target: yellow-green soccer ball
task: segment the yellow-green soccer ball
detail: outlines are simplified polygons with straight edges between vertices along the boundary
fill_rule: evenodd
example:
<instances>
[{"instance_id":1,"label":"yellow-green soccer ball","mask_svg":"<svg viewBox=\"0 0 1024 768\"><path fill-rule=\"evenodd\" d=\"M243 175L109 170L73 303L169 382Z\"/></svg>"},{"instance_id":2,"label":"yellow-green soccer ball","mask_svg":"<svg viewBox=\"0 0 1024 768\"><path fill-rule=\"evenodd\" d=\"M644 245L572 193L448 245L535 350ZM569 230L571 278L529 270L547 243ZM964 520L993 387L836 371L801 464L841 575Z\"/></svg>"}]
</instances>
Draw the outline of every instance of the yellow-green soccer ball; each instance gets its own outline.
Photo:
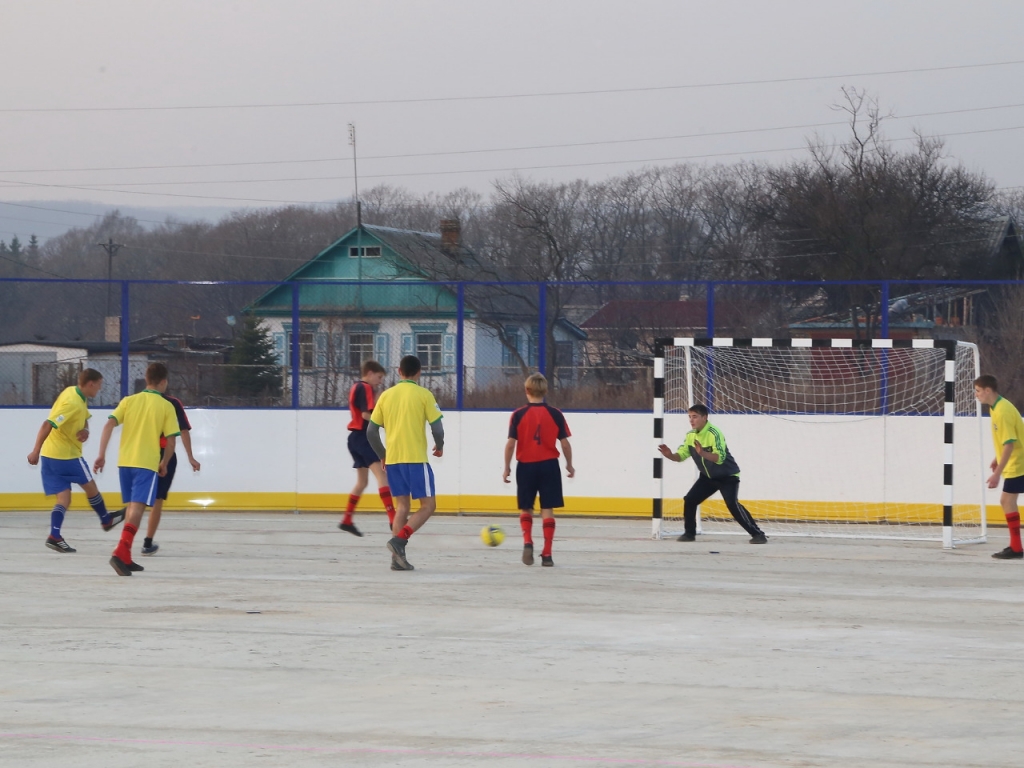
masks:
<instances>
[{"instance_id":1,"label":"yellow-green soccer ball","mask_svg":"<svg viewBox=\"0 0 1024 768\"><path fill-rule=\"evenodd\" d=\"M490 547L495 547L500 545L505 539L505 534L503 529L498 526L491 525L485 527L481 530L480 537L484 544Z\"/></svg>"}]
</instances>

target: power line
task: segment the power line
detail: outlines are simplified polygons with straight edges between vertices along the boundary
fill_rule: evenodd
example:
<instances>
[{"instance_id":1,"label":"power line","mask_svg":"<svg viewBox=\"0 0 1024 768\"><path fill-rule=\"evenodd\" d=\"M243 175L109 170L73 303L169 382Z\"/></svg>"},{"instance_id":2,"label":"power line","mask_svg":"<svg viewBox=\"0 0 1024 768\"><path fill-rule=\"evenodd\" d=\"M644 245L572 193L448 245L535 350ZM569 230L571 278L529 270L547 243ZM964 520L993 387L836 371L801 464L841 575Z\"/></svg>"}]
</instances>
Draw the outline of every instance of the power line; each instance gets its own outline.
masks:
<instances>
[{"instance_id":1,"label":"power line","mask_svg":"<svg viewBox=\"0 0 1024 768\"><path fill-rule=\"evenodd\" d=\"M861 72L823 75L680 84L676 85L565 91L531 92L506 94L388 99L270 103L257 103L128 107L58 107L36 108L0 108L0 113L64 113L87 112L129 112L206 110L260 109L390 105L465 102L577 96L610 95L634 93L651 93L671 91L789 83L852 78L943 72L1020 65L1024 60L1007 60L1007 61Z\"/></svg>"},{"instance_id":2,"label":"power line","mask_svg":"<svg viewBox=\"0 0 1024 768\"><path fill-rule=\"evenodd\" d=\"M705 132L685 134L590 141L461 150L362 156L364 160L408 159L426 157L437 157L599 146L728 136L848 125L848 120L817 123ZM348 162L351 158L343 157L308 159L153 165L0 170L0 173L57 173L210 168ZM1010 104L937 111L892 116L887 119L900 120L1009 109L1024 108L1024 103Z\"/></svg>"},{"instance_id":3,"label":"power line","mask_svg":"<svg viewBox=\"0 0 1024 768\"><path fill-rule=\"evenodd\" d=\"M0 179L0 186L15 187L36 187L155 196L165 196L195 199L226 200L250 202L289 203L307 205L335 205L332 201L321 202L239 197L200 195L166 192L151 192L120 188L134 186L185 186L219 184L239 184L350 180L351 175L281 178L159 182L124 182L96 183L89 185L69 185L22 181L11 179ZM789 147L638 159L614 160L490 168L465 169L364 175L364 178L380 179L488 173L510 173L522 171L545 170L615 165L675 162L805 150L807 146ZM1024 129L1024 124L1000 128L983 129L927 135L923 138L943 138L955 136L987 134ZM913 141L919 137L914 136L880 140L886 143Z\"/></svg>"}]
</instances>

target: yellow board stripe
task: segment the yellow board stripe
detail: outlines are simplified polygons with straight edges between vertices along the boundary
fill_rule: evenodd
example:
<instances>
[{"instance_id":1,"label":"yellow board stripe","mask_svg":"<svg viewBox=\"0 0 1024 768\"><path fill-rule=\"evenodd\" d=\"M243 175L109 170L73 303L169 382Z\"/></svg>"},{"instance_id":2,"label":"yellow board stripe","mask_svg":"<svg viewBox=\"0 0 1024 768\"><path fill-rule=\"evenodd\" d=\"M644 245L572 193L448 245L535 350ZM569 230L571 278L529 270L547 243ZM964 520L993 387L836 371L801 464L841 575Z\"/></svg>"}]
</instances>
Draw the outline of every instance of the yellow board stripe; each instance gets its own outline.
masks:
<instances>
[{"instance_id":1,"label":"yellow board stripe","mask_svg":"<svg viewBox=\"0 0 1024 768\"><path fill-rule=\"evenodd\" d=\"M758 521L892 522L942 524L942 504L901 504L792 501L762 501L750 499L742 501ZM259 511L342 512L348 494L313 494L237 492L223 493L211 492L193 494L171 493L164 509L182 511ZM566 516L651 518L651 500L647 498L570 497L556 514ZM438 495L438 513L518 514L514 497L482 495ZM0 493L0 511L49 511L53 505L52 498L38 493ZM701 505L703 518L732 520L721 500L710 500ZM383 512L382 502L375 493L367 493L360 501L357 512ZM999 505L990 505L987 510L989 525L1005 525L1005 518ZM72 509L89 509L84 494L75 492L72 497ZM965 505L955 505L954 520L969 515L973 511ZM108 508L119 503L119 494L108 494ZM678 500L666 507L677 506L680 517L683 505Z\"/></svg>"}]
</instances>

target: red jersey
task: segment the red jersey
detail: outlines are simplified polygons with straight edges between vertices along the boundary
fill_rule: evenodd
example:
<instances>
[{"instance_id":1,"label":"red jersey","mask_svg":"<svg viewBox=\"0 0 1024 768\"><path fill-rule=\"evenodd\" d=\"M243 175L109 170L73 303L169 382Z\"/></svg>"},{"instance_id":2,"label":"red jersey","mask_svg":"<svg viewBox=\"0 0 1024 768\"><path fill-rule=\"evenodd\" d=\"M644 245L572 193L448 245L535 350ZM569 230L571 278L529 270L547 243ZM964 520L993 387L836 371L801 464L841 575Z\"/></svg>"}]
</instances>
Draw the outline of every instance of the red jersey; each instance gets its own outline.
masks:
<instances>
[{"instance_id":1,"label":"red jersey","mask_svg":"<svg viewBox=\"0 0 1024 768\"><path fill-rule=\"evenodd\" d=\"M161 395L174 406L180 432L190 431L191 427L182 403L178 398L165 394ZM161 452L167 445L167 437L161 434L160 441Z\"/></svg>"},{"instance_id":2,"label":"red jersey","mask_svg":"<svg viewBox=\"0 0 1024 768\"><path fill-rule=\"evenodd\" d=\"M354 383L350 391L348 401L352 417L348 425L348 431L366 431L368 424L361 414L365 412L373 412L375 401L373 387L365 381L360 380Z\"/></svg>"},{"instance_id":3,"label":"red jersey","mask_svg":"<svg viewBox=\"0 0 1024 768\"><path fill-rule=\"evenodd\" d=\"M516 455L517 462L528 463L557 459L560 455L556 445L557 440L567 439L571 435L563 414L559 410L544 403L531 403L514 411L511 417L508 437L517 440Z\"/></svg>"}]
</instances>

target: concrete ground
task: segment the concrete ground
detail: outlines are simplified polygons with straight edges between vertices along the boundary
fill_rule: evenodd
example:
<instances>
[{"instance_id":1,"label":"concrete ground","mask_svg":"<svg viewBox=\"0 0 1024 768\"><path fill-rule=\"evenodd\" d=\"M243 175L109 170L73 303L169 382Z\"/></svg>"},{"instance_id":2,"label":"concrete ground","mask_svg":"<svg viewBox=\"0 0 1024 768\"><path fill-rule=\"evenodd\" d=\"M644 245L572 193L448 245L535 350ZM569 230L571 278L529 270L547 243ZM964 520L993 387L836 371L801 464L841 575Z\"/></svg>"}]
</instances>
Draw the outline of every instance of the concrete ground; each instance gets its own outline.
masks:
<instances>
[{"instance_id":1,"label":"concrete ground","mask_svg":"<svg viewBox=\"0 0 1024 768\"><path fill-rule=\"evenodd\" d=\"M648 540L649 521L559 519L554 569L522 566L516 518L436 517L408 546L416 572L391 572L382 516L361 516L364 539L339 532L331 515L166 513L155 557L138 557L146 572L118 578L107 563L117 532L103 533L90 512L69 514L63 533L79 553L61 556L44 548L47 515L0 513L0 765L7 766L390 766L730 766L1017 766L1024 741L1024 562L991 561L989 553L1005 546L1006 530L995 530L990 543L943 552L937 545L774 538L764 547L737 536L700 537L695 544ZM488 550L477 537L480 527L495 520L510 533L504 546Z\"/></svg>"}]
</instances>

